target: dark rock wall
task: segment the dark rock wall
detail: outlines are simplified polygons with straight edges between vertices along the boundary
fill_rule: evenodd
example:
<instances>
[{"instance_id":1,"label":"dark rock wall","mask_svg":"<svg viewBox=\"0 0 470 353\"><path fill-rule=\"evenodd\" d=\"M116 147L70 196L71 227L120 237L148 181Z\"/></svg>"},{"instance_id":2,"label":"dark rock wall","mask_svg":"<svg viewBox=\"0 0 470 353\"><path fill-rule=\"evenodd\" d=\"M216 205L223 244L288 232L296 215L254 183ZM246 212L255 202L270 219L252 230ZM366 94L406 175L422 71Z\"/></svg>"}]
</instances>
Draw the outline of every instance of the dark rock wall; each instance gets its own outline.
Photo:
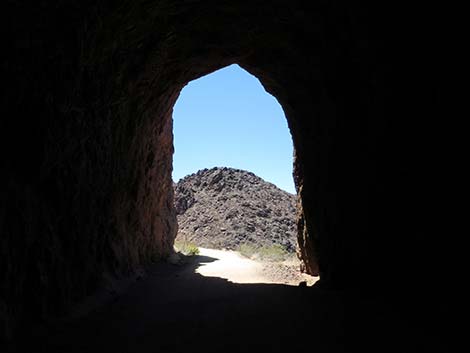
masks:
<instances>
[{"instance_id":1,"label":"dark rock wall","mask_svg":"<svg viewBox=\"0 0 470 353\"><path fill-rule=\"evenodd\" d=\"M1 105L8 108L11 119L2 121L2 190L0 202L1 260L1 282L0 311L3 325L10 332L22 316L26 321L60 313L75 301L81 299L97 286L104 272L126 273L169 254L176 234L176 217L173 205L171 162L173 152L171 110L180 88L159 84L150 93L162 98L149 102L151 82L137 75L145 64L141 39L123 41L123 34L116 31L116 24L124 20L117 16L102 17L104 9L91 7L86 13L80 8L62 8L54 12L54 4L21 9L8 21L12 51L4 61L9 89ZM83 18L76 18L81 9ZM156 73L151 79L160 79Z\"/></svg>"},{"instance_id":2,"label":"dark rock wall","mask_svg":"<svg viewBox=\"0 0 470 353\"><path fill-rule=\"evenodd\" d=\"M191 80L234 62L257 76L284 108L296 148L296 182L301 200L299 224L303 224L299 237L307 267L312 272L319 270L323 284L333 287L393 286L387 278L398 273L405 284L427 285L429 263L433 262L439 238L427 219L437 213L428 192L436 177L433 132L437 130L430 119L443 113L440 86L442 82L436 55L430 55L428 43L411 25L424 16L414 17L409 6L406 11L379 8L361 2L284 0L267 1L122 1L96 3L91 1L5 2L1 7L5 55L0 59L5 90L1 100L0 267L0 317L4 332L12 331L19 323L56 313L94 289L103 272L131 271L138 266L168 254L176 231L171 178L172 135L171 110L181 88ZM435 35L424 19L419 25ZM433 274L446 272L442 262ZM440 47L439 37L435 36L433 46Z\"/></svg>"}]
</instances>

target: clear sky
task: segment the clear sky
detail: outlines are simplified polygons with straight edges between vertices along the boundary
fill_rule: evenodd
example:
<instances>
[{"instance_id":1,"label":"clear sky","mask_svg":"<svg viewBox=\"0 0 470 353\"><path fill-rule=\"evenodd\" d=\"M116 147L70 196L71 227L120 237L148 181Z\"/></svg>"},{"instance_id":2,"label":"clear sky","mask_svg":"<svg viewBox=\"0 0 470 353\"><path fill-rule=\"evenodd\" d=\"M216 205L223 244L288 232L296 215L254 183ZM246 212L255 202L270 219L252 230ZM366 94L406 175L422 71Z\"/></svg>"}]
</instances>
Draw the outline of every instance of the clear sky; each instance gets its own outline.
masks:
<instances>
[{"instance_id":1,"label":"clear sky","mask_svg":"<svg viewBox=\"0 0 470 353\"><path fill-rule=\"evenodd\" d=\"M291 193L296 193L292 176L293 162L293 149L292 140L283 111L276 99L265 91L258 79L235 64L191 82L183 89L174 108L174 140L175 152L173 162L173 179L176 183L180 178L204 168L221 167L229 167L247 170Z\"/></svg>"}]
</instances>

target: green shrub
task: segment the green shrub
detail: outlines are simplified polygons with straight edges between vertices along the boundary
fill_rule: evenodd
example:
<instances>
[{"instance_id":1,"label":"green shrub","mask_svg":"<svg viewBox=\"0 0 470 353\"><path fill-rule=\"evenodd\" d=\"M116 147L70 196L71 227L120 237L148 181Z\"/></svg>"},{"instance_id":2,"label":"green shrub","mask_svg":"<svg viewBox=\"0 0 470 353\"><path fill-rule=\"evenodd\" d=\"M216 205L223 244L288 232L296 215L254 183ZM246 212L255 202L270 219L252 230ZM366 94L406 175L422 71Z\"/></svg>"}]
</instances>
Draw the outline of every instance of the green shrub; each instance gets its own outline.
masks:
<instances>
[{"instance_id":1,"label":"green shrub","mask_svg":"<svg viewBox=\"0 0 470 353\"><path fill-rule=\"evenodd\" d=\"M179 241L175 241L174 247L175 245L176 250L184 254L185 255L191 256L198 255L200 252L199 248L193 243L189 242Z\"/></svg>"},{"instance_id":2,"label":"green shrub","mask_svg":"<svg viewBox=\"0 0 470 353\"><path fill-rule=\"evenodd\" d=\"M289 255L289 254L283 246L278 244L274 244L270 246L261 247L259 250L259 254L262 259L270 261L282 261L286 260Z\"/></svg>"},{"instance_id":3,"label":"green shrub","mask_svg":"<svg viewBox=\"0 0 470 353\"><path fill-rule=\"evenodd\" d=\"M287 259L290 255L287 251L283 246L278 244L274 244L269 246L256 247L253 245L248 243L244 243L239 246L237 250L240 254L248 258L252 258L257 257L263 260L272 261L283 261Z\"/></svg>"},{"instance_id":4,"label":"green shrub","mask_svg":"<svg viewBox=\"0 0 470 353\"><path fill-rule=\"evenodd\" d=\"M248 258L251 258L257 251L257 250L253 245L246 243L242 244L236 250L242 255Z\"/></svg>"},{"instance_id":5,"label":"green shrub","mask_svg":"<svg viewBox=\"0 0 470 353\"><path fill-rule=\"evenodd\" d=\"M192 244L187 244L186 249L185 248L186 255L191 255L189 256L198 255L200 253L199 249L196 245Z\"/></svg>"}]
</instances>

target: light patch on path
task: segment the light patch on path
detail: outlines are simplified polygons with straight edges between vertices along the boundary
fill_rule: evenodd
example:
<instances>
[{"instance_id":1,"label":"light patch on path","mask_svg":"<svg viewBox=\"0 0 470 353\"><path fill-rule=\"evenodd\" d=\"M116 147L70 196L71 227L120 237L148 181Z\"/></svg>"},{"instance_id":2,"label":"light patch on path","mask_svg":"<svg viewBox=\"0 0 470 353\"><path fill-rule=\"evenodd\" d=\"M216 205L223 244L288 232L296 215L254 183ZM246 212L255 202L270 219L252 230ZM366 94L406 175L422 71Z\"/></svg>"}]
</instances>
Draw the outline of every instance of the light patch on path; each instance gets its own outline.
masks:
<instances>
[{"instance_id":1,"label":"light patch on path","mask_svg":"<svg viewBox=\"0 0 470 353\"><path fill-rule=\"evenodd\" d=\"M202 264L195 272L207 277L217 277L226 279L234 283L273 283L269 279L262 275L263 265L258 262L241 256L238 252L225 250L217 250L213 249L199 248L200 252L200 255L217 259L218 260L208 263Z\"/></svg>"}]
</instances>

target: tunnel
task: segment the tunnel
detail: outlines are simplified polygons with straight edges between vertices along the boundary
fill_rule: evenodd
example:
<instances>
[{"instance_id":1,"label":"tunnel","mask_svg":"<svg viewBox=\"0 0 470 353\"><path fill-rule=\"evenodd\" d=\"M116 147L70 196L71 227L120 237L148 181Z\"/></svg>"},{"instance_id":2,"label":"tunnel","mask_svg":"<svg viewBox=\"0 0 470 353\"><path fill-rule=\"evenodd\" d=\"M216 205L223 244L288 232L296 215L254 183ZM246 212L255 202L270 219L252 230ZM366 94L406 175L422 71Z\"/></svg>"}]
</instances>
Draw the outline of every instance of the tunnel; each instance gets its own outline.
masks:
<instances>
[{"instance_id":1,"label":"tunnel","mask_svg":"<svg viewBox=\"0 0 470 353\"><path fill-rule=\"evenodd\" d=\"M283 0L266 1L123 1L111 2L74 1L22 2L8 1L1 5L6 51L1 61L3 82L1 130L0 267L0 334L6 341L19 337L33 324L61 313L95 291L104 275L129 274L143 266L164 261L172 252L177 229L171 176L173 147L172 110L181 90L188 82L235 63L259 79L266 91L278 100L286 115L295 148L294 176L298 197L298 237L301 256L307 272L321 276L316 287L341 293L346 302L355 303L358 293L373 293L392 298L405 316L413 308L416 322L427 321L432 333L445 336L445 329L428 321L428 304L436 303L433 318L442 323L448 312L449 292L432 279L450 274L451 252L447 252L441 225L446 222L445 203L437 201L444 173L435 166L447 163L435 139L443 127L432 120L446 114L444 60L432 50L445 45L427 16L414 16L413 10L391 9L367 2ZM415 27L426 28L427 36L423 38ZM428 4L430 15L439 12Z\"/></svg>"}]
</instances>

